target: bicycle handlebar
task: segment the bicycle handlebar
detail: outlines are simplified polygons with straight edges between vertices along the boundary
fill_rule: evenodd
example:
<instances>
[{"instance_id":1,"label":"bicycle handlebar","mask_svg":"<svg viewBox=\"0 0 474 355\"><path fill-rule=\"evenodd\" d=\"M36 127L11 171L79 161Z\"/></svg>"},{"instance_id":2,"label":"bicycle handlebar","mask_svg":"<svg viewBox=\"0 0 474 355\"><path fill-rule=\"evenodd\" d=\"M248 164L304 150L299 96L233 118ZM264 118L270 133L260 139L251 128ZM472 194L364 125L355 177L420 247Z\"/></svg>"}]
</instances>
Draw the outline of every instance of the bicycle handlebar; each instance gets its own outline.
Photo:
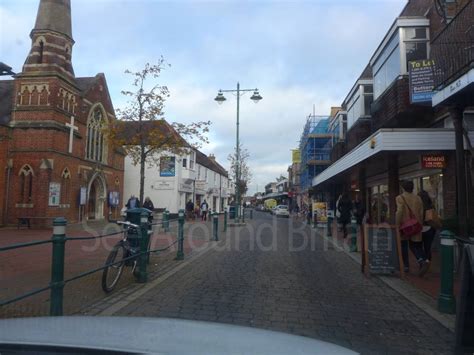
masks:
<instances>
[{"instance_id":1,"label":"bicycle handlebar","mask_svg":"<svg viewBox=\"0 0 474 355\"><path fill-rule=\"evenodd\" d=\"M141 227L128 221L116 221L117 224L121 225L125 225L129 227L138 228L139 228Z\"/></svg>"}]
</instances>

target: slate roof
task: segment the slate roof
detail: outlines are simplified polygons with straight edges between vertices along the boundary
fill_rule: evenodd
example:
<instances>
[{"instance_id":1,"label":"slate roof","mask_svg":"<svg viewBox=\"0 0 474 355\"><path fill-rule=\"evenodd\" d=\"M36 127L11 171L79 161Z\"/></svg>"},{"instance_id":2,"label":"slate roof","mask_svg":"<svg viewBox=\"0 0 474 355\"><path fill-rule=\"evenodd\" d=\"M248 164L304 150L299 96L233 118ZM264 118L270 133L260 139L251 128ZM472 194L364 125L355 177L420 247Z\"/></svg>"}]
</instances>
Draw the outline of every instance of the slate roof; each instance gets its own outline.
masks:
<instances>
[{"instance_id":1,"label":"slate roof","mask_svg":"<svg viewBox=\"0 0 474 355\"><path fill-rule=\"evenodd\" d=\"M13 80L4 80L0 82L0 124L5 125L9 123L11 119L12 105L12 101L14 82Z\"/></svg>"},{"instance_id":2,"label":"slate roof","mask_svg":"<svg viewBox=\"0 0 474 355\"><path fill-rule=\"evenodd\" d=\"M224 176L228 178L228 172L218 163L200 151L196 149L196 163L201 165Z\"/></svg>"},{"instance_id":3,"label":"slate roof","mask_svg":"<svg viewBox=\"0 0 474 355\"><path fill-rule=\"evenodd\" d=\"M84 93L85 92L89 90L94 84L97 81L98 77L96 76L94 77L87 77L75 78L75 81L80 90Z\"/></svg>"},{"instance_id":4,"label":"slate roof","mask_svg":"<svg viewBox=\"0 0 474 355\"><path fill-rule=\"evenodd\" d=\"M161 120L145 121L141 122L143 128L145 132L153 130L158 128L164 136L172 136L175 140L175 144L180 144L187 147L191 147L176 131L165 119L159 119ZM124 134L118 138L124 139L126 141L131 141L135 135L139 132L140 128L140 122L136 121L120 121L125 125L125 129L119 133Z\"/></svg>"}]
</instances>

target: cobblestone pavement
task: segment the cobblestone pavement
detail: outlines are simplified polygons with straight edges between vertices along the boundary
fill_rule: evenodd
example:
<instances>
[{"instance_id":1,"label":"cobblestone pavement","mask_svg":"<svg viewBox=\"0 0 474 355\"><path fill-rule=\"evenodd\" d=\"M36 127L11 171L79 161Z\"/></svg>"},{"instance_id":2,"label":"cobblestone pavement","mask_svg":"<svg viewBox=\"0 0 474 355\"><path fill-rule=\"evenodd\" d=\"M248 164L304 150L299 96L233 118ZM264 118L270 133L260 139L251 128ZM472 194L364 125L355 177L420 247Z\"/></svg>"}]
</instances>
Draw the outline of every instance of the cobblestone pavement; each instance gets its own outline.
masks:
<instances>
[{"instance_id":1,"label":"cobblestone pavement","mask_svg":"<svg viewBox=\"0 0 474 355\"><path fill-rule=\"evenodd\" d=\"M250 230L241 231L240 235L229 233L219 247L193 262L162 283L120 310L117 315L169 317L229 323L286 332L326 340L365 353L397 353L410 354L451 353L454 335L418 308L375 277L368 278L360 273L360 267L346 255L326 244L324 240L306 227L299 227L300 231L291 232L292 220L276 219L262 213L256 213L257 218L250 223Z\"/></svg>"}]
</instances>

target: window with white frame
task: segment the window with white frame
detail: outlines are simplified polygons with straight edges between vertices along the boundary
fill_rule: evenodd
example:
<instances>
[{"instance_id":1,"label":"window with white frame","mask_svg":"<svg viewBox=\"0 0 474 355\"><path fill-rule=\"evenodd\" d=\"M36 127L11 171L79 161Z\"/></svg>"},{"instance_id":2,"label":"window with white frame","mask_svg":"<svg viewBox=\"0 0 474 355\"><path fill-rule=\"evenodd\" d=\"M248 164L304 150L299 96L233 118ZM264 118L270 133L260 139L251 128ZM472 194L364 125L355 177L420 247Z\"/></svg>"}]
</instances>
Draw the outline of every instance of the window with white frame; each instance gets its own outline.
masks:
<instances>
[{"instance_id":1,"label":"window with white frame","mask_svg":"<svg viewBox=\"0 0 474 355\"><path fill-rule=\"evenodd\" d=\"M206 168L204 168L205 174L205 181L208 182L208 169Z\"/></svg>"},{"instance_id":2,"label":"window with white frame","mask_svg":"<svg viewBox=\"0 0 474 355\"><path fill-rule=\"evenodd\" d=\"M373 98L376 99L391 85L398 76L408 74L408 62L416 60L429 59L429 27L424 25L418 26L401 27L397 28L391 38L372 64L374 76Z\"/></svg>"},{"instance_id":3,"label":"window with white frame","mask_svg":"<svg viewBox=\"0 0 474 355\"><path fill-rule=\"evenodd\" d=\"M198 165L198 180L202 179L201 178L201 167L202 166Z\"/></svg>"},{"instance_id":4,"label":"window with white frame","mask_svg":"<svg viewBox=\"0 0 474 355\"><path fill-rule=\"evenodd\" d=\"M358 89L354 91L354 93L349 100L347 104L347 125L349 129L360 117L370 116L370 106L373 101L373 88L372 84L358 84Z\"/></svg>"},{"instance_id":5,"label":"window with white frame","mask_svg":"<svg viewBox=\"0 0 474 355\"><path fill-rule=\"evenodd\" d=\"M182 160L182 166L185 168L187 168L187 160L188 159L184 158Z\"/></svg>"},{"instance_id":6,"label":"window with white frame","mask_svg":"<svg viewBox=\"0 0 474 355\"><path fill-rule=\"evenodd\" d=\"M190 158L189 167L191 170L194 170L195 160L195 153L193 150L190 154Z\"/></svg>"}]
</instances>

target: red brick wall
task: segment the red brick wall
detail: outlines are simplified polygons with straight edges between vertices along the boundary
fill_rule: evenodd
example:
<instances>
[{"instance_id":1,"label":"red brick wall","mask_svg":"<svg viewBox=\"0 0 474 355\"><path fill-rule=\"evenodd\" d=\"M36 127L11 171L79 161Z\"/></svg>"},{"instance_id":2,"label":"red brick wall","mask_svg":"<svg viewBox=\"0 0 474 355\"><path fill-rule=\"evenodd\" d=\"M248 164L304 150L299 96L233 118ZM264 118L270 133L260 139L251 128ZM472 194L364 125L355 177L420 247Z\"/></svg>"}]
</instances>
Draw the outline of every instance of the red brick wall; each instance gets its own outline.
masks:
<instances>
[{"instance_id":1,"label":"red brick wall","mask_svg":"<svg viewBox=\"0 0 474 355\"><path fill-rule=\"evenodd\" d=\"M84 95L84 99L72 86L60 79L52 77L33 79L22 77L16 80L16 93L20 88L22 83L29 83L36 81L43 83L47 82L50 90L49 105L15 105L12 120L13 125L26 121L39 123L47 121L54 121L58 123L58 127L31 127L13 128L10 156L13 162L9 203L8 223L16 223L19 216L32 216L45 217L64 216L71 222L77 222L79 214L78 198L81 186L88 187L94 174L98 173L105 178L106 190L106 198L109 191L117 190L123 195L123 175L124 157L116 152L112 146L108 146L108 155L106 164L100 164L85 159L87 136L87 119L92 105L100 102L106 111L108 121L113 120L114 113L104 76L98 74L96 81ZM25 164L30 165L34 172L32 201L33 208L29 208L17 206L20 201L20 181L19 172ZM73 113L71 106L69 111L62 108L62 98L58 96L60 87L75 95L76 104L74 108L75 124L79 130L79 136L74 136L72 154L68 153L69 139L69 130L64 124L70 122L70 118ZM50 182L62 183L62 173L67 166L72 178L69 183L69 196L65 198L65 188L61 186L61 206L48 206L49 186ZM4 145L0 147L0 166L5 166L6 155ZM52 168L46 166L39 168L45 159L53 161ZM104 218L108 213L108 204L105 200L104 209ZM0 189L0 201L4 201L4 190ZM0 186L4 187L3 174L0 178ZM118 189L115 184L117 177L119 181Z\"/></svg>"}]
</instances>

